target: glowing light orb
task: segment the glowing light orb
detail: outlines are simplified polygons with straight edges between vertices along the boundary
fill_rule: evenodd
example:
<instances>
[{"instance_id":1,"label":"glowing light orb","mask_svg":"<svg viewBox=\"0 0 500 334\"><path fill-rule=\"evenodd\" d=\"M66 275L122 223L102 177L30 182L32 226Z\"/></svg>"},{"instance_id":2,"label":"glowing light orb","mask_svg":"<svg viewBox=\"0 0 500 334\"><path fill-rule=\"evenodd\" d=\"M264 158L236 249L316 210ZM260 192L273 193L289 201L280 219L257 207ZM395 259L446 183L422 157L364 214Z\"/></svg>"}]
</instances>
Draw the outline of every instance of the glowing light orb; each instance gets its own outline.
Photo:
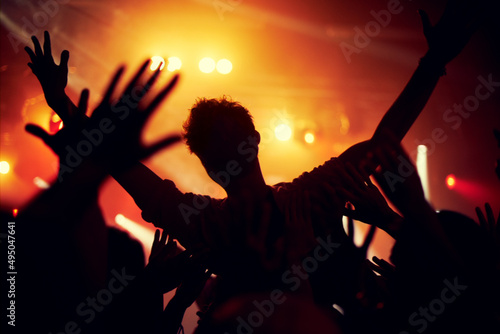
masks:
<instances>
[{"instance_id":1,"label":"glowing light orb","mask_svg":"<svg viewBox=\"0 0 500 334\"><path fill-rule=\"evenodd\" d=\"M162 71L165 66L165 61L162 57L158 56L155 56L151 57L151 63L150 67L151 71L153 71L157 70L161 63L160 71L161 69Z\"/></svg>"},{"instance_id":2,"label":"glowing light orb","mask_svg":"<svg viewBox=\"0 0 500 334\"><path fill-rule=\"evenodd\" d=\"M199 68L201 72L206 73L210 73L214 71L216 66L216 65L215 61L212 58L206 57L202 59L201 59L199 63Z\"/></svg>"},{"instance_id":3,"label":"glowing light orb","mask_svg":"<svg viewBox=\"0 0 500 334\"><path fill-rule=\"evenodd\" d=\"M286 124L281 124L277 126L276 125L274 133L275 131L275 134L276 138L281 141L286 141L290 139L292 135L292 129Z\"/></svg>"},{"instance_id":4,"label":"glowing light orb","mask_svg":"<svg viewBox=\"0 0 500 334\"><path fill-rule=\"evenodd\" d=\"M180 58L176 57L169 57L168 59L168 63L167 70L171 72L175 71L180 69L182 65Z\"/></svg>"},{"instance_id":5,"label":"glowing light orb","mask_svg":"<svg viewBox=\"0 0 500 334\"><path fill-rule=\"evenodd\" d=\"M313 133L309 132L307 132L304 137L305 142L309 144L311 144L315 141L315 137Z\"/></svg>"},{"instance_id":6,"label":"glowing light orb","mask_svg":"<svg viewBox=\"0 0 500 334\"><path fill-rule=\"evenodd\" d=\"M3 174L7 174L10 170L10 164L6 161L1 161L0 164L0 173Z\"/></svg>"},{"instance_id":7,"label":"glowing light orb","mask_svg":"<svg viewBox=\"0 0 500 334\"><path fill-rule=\"evenodd\" d=\"M231 62L227 59L222 59L218 61L216 67L218 72L222 74L227 74L231 72L233 67Z\"/></svg>"},{"instance_id":8,"label":"glowing light orb","mask_svg":"<svg viewBox=\"0 0 500 334\"><path fill-rule=\"evenodd\" d=\"M422 154L426 154L428 150L427 147L428 146L422 145L418 145L417 149L418 151L418 153Z\"/></svg>"},{"instance_id":9,"label":"glowing light orb","mask_svg":"<svg viewBox=\"0 0 500 334\"><path fill-rule=\"evenodd\" d=\"M456 183L456 179L454 175L452 174L451 174L447 176L446 180L446 184L449 189L453 189L455 187Z\"/></svg>"}]
</instances>

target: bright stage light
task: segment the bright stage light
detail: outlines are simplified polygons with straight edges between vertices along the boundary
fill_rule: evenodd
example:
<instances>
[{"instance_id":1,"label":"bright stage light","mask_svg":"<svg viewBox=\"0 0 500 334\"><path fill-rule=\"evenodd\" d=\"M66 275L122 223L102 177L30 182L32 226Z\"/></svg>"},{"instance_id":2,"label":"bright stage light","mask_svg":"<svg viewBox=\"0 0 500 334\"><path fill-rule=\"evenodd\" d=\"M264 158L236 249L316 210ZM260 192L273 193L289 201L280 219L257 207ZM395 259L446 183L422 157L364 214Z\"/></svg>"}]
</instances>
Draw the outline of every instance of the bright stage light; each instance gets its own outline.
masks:
<instances>
[{"instance_id":1,"label":"bright stage light","mask_svg":"<svg viewBox=\"0 0 500 334\"><path fill-rule=\"evenodd\" d=\"M231 62L227 59L222 59L218 61L216 67L218 72L222 74L227 74L231 72L233 67Z\"/></svg>"},{"instance_id":2,"label":"bright stage light","mask_svg":"<svg viewBox=\"0 0 500 334\"><path fill-rule=\"evenodd\" d=\"M430 195L430 188L428 171L428 167L427 154L428 150L425 145L418 145L417 150L416 164L417 170L421 180L422 187L424 191L425 198L429 201L431 200Z\"/></svg>"},{"instance_id":3,"label":"bright stage light","mask_svg":"<svg viewBox=\"0 0 500 334\"><path fill-rule=\"evenodd\" d=\"M304 137L305 142L309 144L311 144L315 141L315 137L313 133L309 132L307 132Z\"/></svg>"},{"instance_id":4,"label":"bright stage light","mask_svg":"<svg viewBox=\"0 0 500 334\"><path fill-rule=\"evenodd\" d=\"M216 66L216 65L215 61L212 58L206 57L202 59L201 59L199 63L199 68L201 72L206 73L210 73L214 71Z\"/></svg>"},{"instance_id":5,"label":"bright stage light","mask_svg":"<svg viewBox=\"0 0 500 334\"><path fill-rule=\"evenodd\" d=\"M292 129L286 124L281 124L277 126L276 125L274 133L275 131L275 134L276 138L281 141L286 141L290 139L292 135Z\"/></svg>"},{"instance_id":6,"label":"bright stage light","mask_svg":"<svg viewBox=\"0 0 500 334\"><path fill-rule=\"evenodd\" d=\"M181 60L177 57L169 57L168 59L168 63L167 70L171 72L178 70L181 68L182 64Z\"/></svg>"},{"instance_id":7,"label":"bright stage light","mask_svg":"<svg viewBox=\"0 0 500 334\"><path fill-rule=\"evenodd\" d=\"M43 189L48 189L50 188L50 184L38 176L33 179L33 182L38 188Z\"/></svg>"},{"instance_id":8,"label":"bright stage light","mask_svg":"<svg viewBox=\"0 0 500 334\"><path fill-rule=\"evenodd\" d=\"M455 187L456 183L456 179L454 175L452 174L451 174L447 176L446 180L446 184L449 189L453 189Z\"/></svg>"},{"instance_id":9,"label":"bright stage light","mask_svg":"<svg viewBox=\"0 0 500 334\"><path fill-rule=\"evenodd\" d=\"M0 164L0 172L1 174L5 174L9 173L10 169L10 164L6 161L1 161Z\"/></svg>"},{"instance_id":10,"label":"bright stage light","mask_svg":"<svg viewBox=\"0 0 500 334\"><path fill-rule=\"evenodd\" d=\"M148 251L150 248L154 238L154 231L153 231L130 219L121 214L117 214L115 217L115 222L120 226L129 232L140 241L143 245L145 251Z\"/></svg>"},{"instance_id":11,"label":"bright stage light","mask_svg":"<svg viewBox=\"0 0 500 334\"><path fill-rule=\"evenodd\" d=\"M160 71L161 69L162 71L165 66L165 61L162 57L158 56L155 56L151 57L151 63L150 67L151 71L153 71L157 70L161 63Z\"/></svg>"}]
</instances>

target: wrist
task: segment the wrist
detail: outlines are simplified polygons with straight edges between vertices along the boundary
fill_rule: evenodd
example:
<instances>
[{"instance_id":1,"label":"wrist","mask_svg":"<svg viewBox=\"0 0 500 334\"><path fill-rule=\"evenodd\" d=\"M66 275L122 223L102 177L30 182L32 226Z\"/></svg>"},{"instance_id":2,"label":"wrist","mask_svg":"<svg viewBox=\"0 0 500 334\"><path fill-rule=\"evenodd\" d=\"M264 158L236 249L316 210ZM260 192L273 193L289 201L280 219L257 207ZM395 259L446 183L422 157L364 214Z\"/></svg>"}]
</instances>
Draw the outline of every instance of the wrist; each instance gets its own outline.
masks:
<instances>
[{"instance_id":1,"label":"wrist","mask_svg":"<svg viewBox=\"0 0 500 334\"><path fill-rule=\"evenodd\" d=\"M433 53L429 50L419 61L419 67L428 71L430 71L439 74L439 76L443 76L446 75L446 67L445 69L446 62L440 59L437 55Z\"/></svg>"}]
</instances>

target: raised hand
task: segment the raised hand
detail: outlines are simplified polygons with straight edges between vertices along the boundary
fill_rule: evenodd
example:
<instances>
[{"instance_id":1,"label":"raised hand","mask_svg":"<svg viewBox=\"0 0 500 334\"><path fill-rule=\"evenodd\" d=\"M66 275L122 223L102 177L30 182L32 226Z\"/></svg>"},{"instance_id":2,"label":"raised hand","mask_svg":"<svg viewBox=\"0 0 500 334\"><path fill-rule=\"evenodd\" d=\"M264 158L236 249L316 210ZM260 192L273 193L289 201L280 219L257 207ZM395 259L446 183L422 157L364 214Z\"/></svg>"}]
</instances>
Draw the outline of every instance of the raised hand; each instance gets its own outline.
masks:
<instances>
[{"instance_id":1,"label":"raised hand","mask_svg":"<svg viewBox=\"0 0 500 334\"><path fill-rule=\"evenodd\" d=\"M52 55L50 36L45 30L44 37L43 51L37 38L32 36L34 50L26 46L25 49L29 56L31 61L28 65L39 81L42 87L47 103L61 118L65 122L70 114L75 111L75 107L67 97L65 93L65 88L67 84L69 52L66 50L62 51L59 66L55 62Z\"/></svg>"},{"instance_id":2,"label":"raised hand","mask_svg":"<svg viewBox=\"0 0 500 334\"><path fill-rule=\"evenodd\" d=\"M176 84L179 76L174 77L152 100L148 105L142 107L141 103L155 82L159 74L159 70L152 74L146 82L140 80L149 64L149 59L139 69L127 86L120 98L115 102L111 102L112 96L119 80L124 71L122 66L114 76L101 102L89 118L85 114L88 98L88 91L84 90L78 106L76 112L67 115L63 129L52 137L39 127L29 124L26 129L31 133L41 138L59 155L62 164L66 163L74 168L84 160L90 158L99 165L113 168L118 171L123 170L138 160L144 159L160 149L180 140L180 136L176 135L167 137L147 147L143 146L141 142L141 132L147 120Z\"/></svg>"},{"instance_id":3,"label":"raised hand","mask_svg":"<svg viewBox=\"0 0 500 334\"><path fill-rule=\"evenodd\" d=\"M346 163L344 167L339 166L338 171L343 182L343 187L338 188L338 191L354 205L355 210L345 209L345 215L353 219L361 221L368 224L374 225L386 231L392 235L397 226L403 219L391 209L379 190L372 182L365 170L357 169L350 163Z\"/></svg>"},{"instance_id":4,"label":"raised hand","mask_svg":"<svg viewBox=\"0 0 500 334\"><path fill-rule=\"evenodd\" d=\"M363 162L364 168L368 171L373 174L377 182L382 189L389 200L403 213L413 212L423 205L427 205L420 179L415 167L406 153L394 137L390 133L386 133L387 139L381 146L376 148L369 158ZM376 167L380 165L380 169Z\"/></svg>"},{"instance_id":5,"label":"raised hand","mask_svg":"<svg viewBox=\"0 0 500 334\"><path fill-rule=\"evenodd\" d=\"M433 26L426 12L422 10L419 11L423 26L423 31L427 41L429 48L427 55L439 64L443 66L457 56L465 46L473 34L484 20L488 10L487 1L457 0L448 0L444 13L437 24Z\"/></svg>"},{"instance_id":6,"label":"raised hand","mask_svg":"<svg viewBox=\"0 0 500 334\"><path fill-rule=\"evenodd\" d=\"M80 138L80 132L82 129L80 122L72 121L75 119L83 120L85 117L89 95L89 90L83 90L81 94L78 106L75 110L77 112L72 114L73 117L67 118L67 122L64 123L64 127L55 134L52 135L36 124L27 124L25 128L27 132L39 138L50 148L57 154L60 159L65 157L66 152L65 148L68 144L73 146Z\"/></svg>"},{"instance_id":7,"label":"raised hand","mask_svg":"<svg viewBox=\"0 0 500 334\"><path fill-rule=\"evenodd\" d=\"M475 208L478 218L480 226L490 235L495 242L500 253L500 212L496 220L492 209L489 203L485 203L485 209L486 217L483 213L480 207Z\"/></svg>"},{"instance_id":8,"label":"raised hand","mask_svg":"<svg viewBox=\"0 0 500 334\"><path fill-rule=\"evenodd\" d=\"M176 291L175 297L181 305L186 308L192 304L201 293L207 281L211 275L211 273L207 268L206 263L208 255L208 250L203 250L196 253L191 256L188 266L181 284Z\"/></svg>"},{"instance_id":9,"label":"raised hand","mask_svg":"<svg viewBox=\"0 0 500 334\"><path fill-rule=\"evenodd\" d=\"M165 293L177 287L181 283L189 258L187 251L180 252L175 241L167 236L169 235L164 231L160 238L160 231L156 229L149 260L147 267L147 271L150 275L150 281L154 289L160 293Z\"/></svg>"},{"instance_id":10,"label":"raised hand","mask_svg":"<svg viewBox=\"0 0 500 334\"><path fill-rule=\"evenodd\" d=\"M141 145L141 133L147 120L175 86L180 76L175 75L169 83L154 96L148 105L141 106L145 97L154 84L160 73L159 68L145 83L140 79L149 66L150 60L146 60L142 65L124 90L120 98L112 102L111 99L117 84L124 71L124 67L120 68L113 78L99 106L95 109L90 118L95 129L100 129L106 136L103 141L102 158L110 159L115 167L126 166L139 160L146 158L160 149L180 140L180 136L176 135L167 137L147 147Z\"/></svg>"}]
</instances>

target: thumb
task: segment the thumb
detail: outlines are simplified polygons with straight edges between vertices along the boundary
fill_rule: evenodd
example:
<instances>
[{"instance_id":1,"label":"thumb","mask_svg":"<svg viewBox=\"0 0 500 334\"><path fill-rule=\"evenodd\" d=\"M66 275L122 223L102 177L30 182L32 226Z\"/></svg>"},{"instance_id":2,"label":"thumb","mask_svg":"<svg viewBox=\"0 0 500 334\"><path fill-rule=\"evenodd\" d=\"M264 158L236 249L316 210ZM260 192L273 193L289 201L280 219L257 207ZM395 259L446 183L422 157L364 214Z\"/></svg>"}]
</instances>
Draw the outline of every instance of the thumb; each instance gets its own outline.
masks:
<instances>
[{"instance_id":1,"label":"thumb","mask_svg":"<svg viewBox=\"0 0 500 334\"><path fill-rule=\"evenodd\" d=\"M42 128L40 126L33 124L30 123L25 126L25 130L29 133L39 138L45 142L46 144L50 146L49 143L52 136Z\"/></svg>"}]
</instances>

